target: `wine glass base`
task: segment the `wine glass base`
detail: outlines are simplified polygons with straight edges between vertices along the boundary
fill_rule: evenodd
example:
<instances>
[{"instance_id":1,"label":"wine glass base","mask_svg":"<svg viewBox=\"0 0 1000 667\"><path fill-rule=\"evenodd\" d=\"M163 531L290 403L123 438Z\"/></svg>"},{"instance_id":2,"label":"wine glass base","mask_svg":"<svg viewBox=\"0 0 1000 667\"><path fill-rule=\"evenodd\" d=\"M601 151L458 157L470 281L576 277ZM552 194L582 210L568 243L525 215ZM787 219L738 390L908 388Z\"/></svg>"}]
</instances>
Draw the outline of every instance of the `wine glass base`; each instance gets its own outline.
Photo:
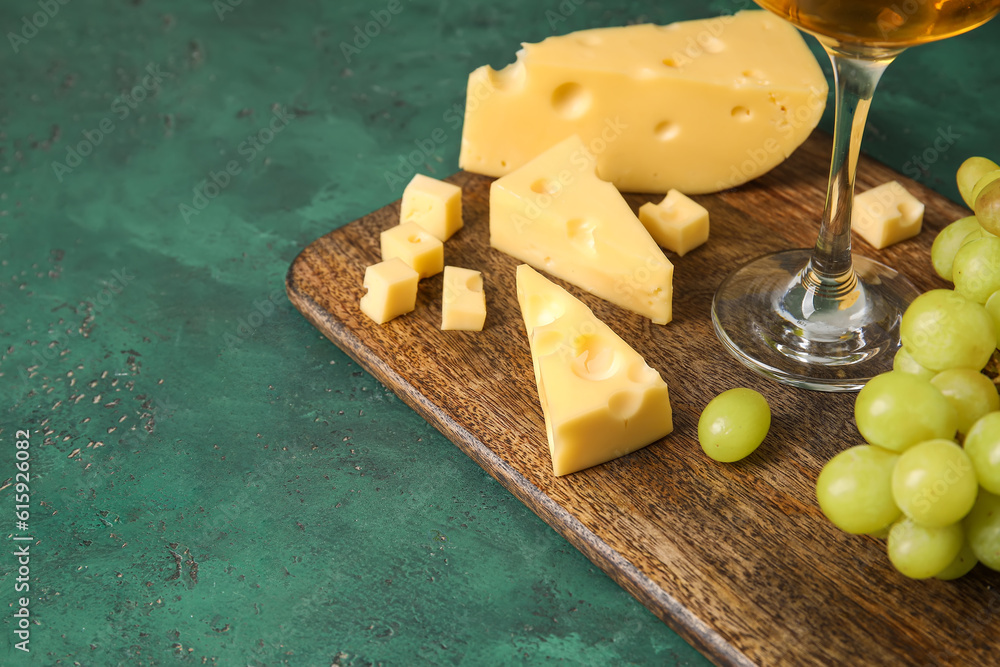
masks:
<instances>
[{"instance_id":1,"label":"wine glass base","mask_svg":"<svg viewBox=\"0 0 1000 667\"><path fill-rule=\"evenodd\" d=\"M856 280L832 299L810 288L810 280L802 280L814 251L803 249L780 252L759 258L745 265L727 278L718 289L712 304L713 323L720 341L737 359L756 372L792 386L821 391L856 391L874 376L890 370L899 342L899 327L902 313L919 292L908 280L890 267L860 256L853 257Z\"/></svg>"}]
</instances>

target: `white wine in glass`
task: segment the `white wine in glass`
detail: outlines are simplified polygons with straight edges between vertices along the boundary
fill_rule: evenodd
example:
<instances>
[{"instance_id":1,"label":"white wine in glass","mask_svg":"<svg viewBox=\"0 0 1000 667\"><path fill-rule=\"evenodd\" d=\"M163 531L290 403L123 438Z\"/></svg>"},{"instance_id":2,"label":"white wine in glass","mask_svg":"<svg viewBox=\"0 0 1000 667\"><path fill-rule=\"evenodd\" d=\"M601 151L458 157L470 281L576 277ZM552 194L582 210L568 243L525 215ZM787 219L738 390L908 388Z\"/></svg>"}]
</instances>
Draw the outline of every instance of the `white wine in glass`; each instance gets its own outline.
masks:
<instances>
[{"instance_id":1,"label":"white wine in glass","mask_svg":"<svg viewBox=\"0 0 1000 667\"><path fill-rule=\"evenodd\" d=\"M760 5L815 36L831 58L835 77L836 111L833 152L825 209L815 247L781 252L756 259L729 276L718 289L712 307L713 323L721 341L740 361L758 372L791 385L823 391L853 391L861 388L871 377L890 369L898 345L901 314L918 292L908 280L886 265L851 253L851 219L856 171L862 135L874 90L885 68L907 47L950 37L974 29L1000 12L1000 0L754 0Z\"/></svg>"}]
</instances>

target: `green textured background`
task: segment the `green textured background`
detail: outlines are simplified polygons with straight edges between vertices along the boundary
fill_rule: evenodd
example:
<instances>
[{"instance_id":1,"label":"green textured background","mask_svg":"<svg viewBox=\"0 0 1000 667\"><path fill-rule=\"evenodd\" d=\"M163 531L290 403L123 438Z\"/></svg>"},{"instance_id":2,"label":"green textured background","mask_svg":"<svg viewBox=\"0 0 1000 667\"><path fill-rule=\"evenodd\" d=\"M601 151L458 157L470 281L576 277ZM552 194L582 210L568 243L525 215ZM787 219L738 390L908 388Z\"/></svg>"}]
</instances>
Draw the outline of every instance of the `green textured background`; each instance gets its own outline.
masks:
<instances>
[{"instance_id":1,"label":"green textured background","mask_svg":"<svg viewBox=\"0 0 1000 667\"><path fill-rule=\"evenodd\" d=\"M739 2L504 2L401 0L403 11L348 63L341 45L389 2L329 2L77 0L62 7L26 42L10 40L40 8L36 0L3 0L0 11L0 289L0 481L14 474L14 432L32 429L31 654L12 650L15 557L0 554L3 664L191 664L249 665L488 664L559 661L568 664L704 664L703 659L428 425L315 331L285 300L282 280L293 257L312 240L401 196L402 184L388 186L383 173L441 128L447 139L429 153L425 172L442 177L456 171L460 135L445 114L463 101L465 76L480 63L509 63L519 43L581 28L705 17L749 6ZM969 154L999 155L1000 23L907 53L888 71L874 106L865 148L875 156L955 199L954 169ZM181 205L194 206L194 188L233 159L241 170L202 210L184 217ZM276 107L295 116L259 150L246 141L268 125ZM948 127L959 138L922 170L913 163ZM82 141L93 148L67 171L52 166ZM158 74L144 100L123 100L150 72ZM13 526L13 486L0 490L0 510Z\"/></svg>"}]
</instances>

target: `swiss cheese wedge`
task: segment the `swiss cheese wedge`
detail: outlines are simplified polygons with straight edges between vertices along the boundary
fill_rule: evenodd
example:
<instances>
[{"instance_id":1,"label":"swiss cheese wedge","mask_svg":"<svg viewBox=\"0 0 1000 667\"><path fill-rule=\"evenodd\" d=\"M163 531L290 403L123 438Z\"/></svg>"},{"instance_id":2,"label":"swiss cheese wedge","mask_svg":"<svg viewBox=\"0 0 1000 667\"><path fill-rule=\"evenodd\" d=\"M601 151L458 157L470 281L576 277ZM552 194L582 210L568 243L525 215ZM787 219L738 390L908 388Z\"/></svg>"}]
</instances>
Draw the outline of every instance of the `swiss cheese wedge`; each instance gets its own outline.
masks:
<instances>
[{"instance_id":1,"label":"swiss cheese wedge","mask_svg":"<svg viewBox=\"0 0 1000 667\"><path fill-rule=\"evenodd\" d=\"M545 421L554 474L561 476L600 464L640 449L670 433L673 429L668 387L656 371L647 365L643 358L577 299L526 265L520 265L516 275L517 295L528 336L537 388Z\"/></svg>"},{"instance_id":2,"label":"swiss cheese wedge","mask_svg":"<svg viewBox=\"0 0 1000 667\"><path fill-rule=\"evenodd\" d=\"M672 188L687 194L707 193L736 186L763 174L781 162L810 135L824 111L828 89L822 70L796 29L768 11L743 11L736 14L659 26L649 24L587 30L523 45L515 63L498 72L487 66L475 70L469 78L460 164L466 170L498 177L517 169L549 147L576 133L598 158L600 175L623 191L665 193Z\"/></svg>"},{"instance_id":3,"label":"swiss cheese wedge","mask_svg":"<svg viewBox=\"0 0 1000 667\"><path fill-rule=\"evenodd\" d=\"M492 183L490 198L490 242L493 247L530 265L574 284L606 300L650 318L654 323L665 324L671 320L673 266L614 186L598 177L596 159L575 134L514 172Z\"/></svg>"}]
</instances>

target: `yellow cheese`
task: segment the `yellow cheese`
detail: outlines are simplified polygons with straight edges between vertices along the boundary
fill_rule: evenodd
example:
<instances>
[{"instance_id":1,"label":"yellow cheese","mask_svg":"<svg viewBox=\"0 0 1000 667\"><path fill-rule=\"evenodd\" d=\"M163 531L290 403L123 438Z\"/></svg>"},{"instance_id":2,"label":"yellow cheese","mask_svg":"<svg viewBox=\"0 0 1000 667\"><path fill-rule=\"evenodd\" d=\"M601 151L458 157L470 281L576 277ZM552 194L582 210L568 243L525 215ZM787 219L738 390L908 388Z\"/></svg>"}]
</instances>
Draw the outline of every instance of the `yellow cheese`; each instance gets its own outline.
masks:
<instances>
[{"instance_id":1,"label":"yellow cheese","mask_svg":"<svg viewBox=\"0 0 1000 667\"><path fill-rule=\"evenodd\" d=\"M921 230L925 206L896 181L890 181L867 191L855 197L852 216L852 229L876 249L880 249L917 235Z\"/></svg>"},{"instance_id":2,"label":"yellow cheese","mask_svg":"<svg viewBox=\"0 0 1000 667\"><path fill-rule=\"evenodd\" d=\"M493 247L535 267L574 284L604 299L648 317L655 323L664 324L670 321L673 267L614 186L597 178L595 159L578 137L572 136L514 172L494 182L490 189L490 242Z\"/></svg>"},{"instance_id":3,"label":"yellow cheese","mask_svg":"<svg viewBox=\"0 0 1000 667\"><path fill-rule=\"evenodd\" d=\"M673 429L668 387L656 371L648 366L643 358L577 299L526 265L520 265L516 273L517 295L529 340L537 388L545 421L554 474L560 476L597 465L637 450L668 435Z\"/></svg>"},{"instance_id":4,"label":"yellow cheese","mask_svg":"<svg viewBox=\"0 0 1000 667\"><path fill-rule=\"evenodd\" d=\"M705 208L678 191L671 189L660 204L646 203L639 209L639 220L658 244L681 256L705 243L709 237L709 213Z\"/></svg>"},{"instance_id":5,"label":"yellow cheese","mask_svg":"<svg viewBox=\"0 0 1000 667\"><path fill-rule=\"evenodd\" d=\"M459 330L482 331L486 316L486 305L482 274L478 271L446 265L444 269L443 282L442 311L441 330Z\"/></svg>"},{"instance_id":6,"label":"yellow cheese","mask_svg":"<svg viewBox=\"0 0 1000 667\"><path fill-rule=\"evenodd\" d=\"M405 188L401 203L401 223L415 222L441 241L445 241L463 226L462 211L462 191L460 187L418 173Z\"/></svg>"},{"instance_id":7,"label":"yellow cheese","mask_svg":"<svg viewBox=\"0 0 1000 667\"><path fill-rule=\"evenodd\" d=\"M781 162L809 136L821 117L827 99L827 84L821 69L796 29L767 11L743 11L731 16L677 23L666 26L644 25L587 30L523 45L516 62L499 72L485 66L470 74L460 160L463 169L492 176L503 176L570 135L578 134L598 158L601 176L624 191L666 193L671 187L692 195L731 188L763 174Z\"/></svg>"},{"instance_id":8,"label":"yellow cheese","mask_svg":"<svg viewBox=\"0 0 1000 667\"><path fill-rule=\"evenodd\" d=\"M444 267L442 242L415 222L406 222L398 225L382 232L380 237L382 260L398 257L417 272L420 278L425 278L441 272Z\"/></svg>"},{"instance_id":9,"label":"yellow cheese","mask_svg":"<svg viewBox=\"0 0 1000 667\"><path fill-rule=\"evenodd\" d=\"M378 324L382 324L398 316L414 310L418 288L418 273L399 258L393 258L366 268L363 285L367 292L360 300L360 310Z\"/></svg>"}]
</instances>

